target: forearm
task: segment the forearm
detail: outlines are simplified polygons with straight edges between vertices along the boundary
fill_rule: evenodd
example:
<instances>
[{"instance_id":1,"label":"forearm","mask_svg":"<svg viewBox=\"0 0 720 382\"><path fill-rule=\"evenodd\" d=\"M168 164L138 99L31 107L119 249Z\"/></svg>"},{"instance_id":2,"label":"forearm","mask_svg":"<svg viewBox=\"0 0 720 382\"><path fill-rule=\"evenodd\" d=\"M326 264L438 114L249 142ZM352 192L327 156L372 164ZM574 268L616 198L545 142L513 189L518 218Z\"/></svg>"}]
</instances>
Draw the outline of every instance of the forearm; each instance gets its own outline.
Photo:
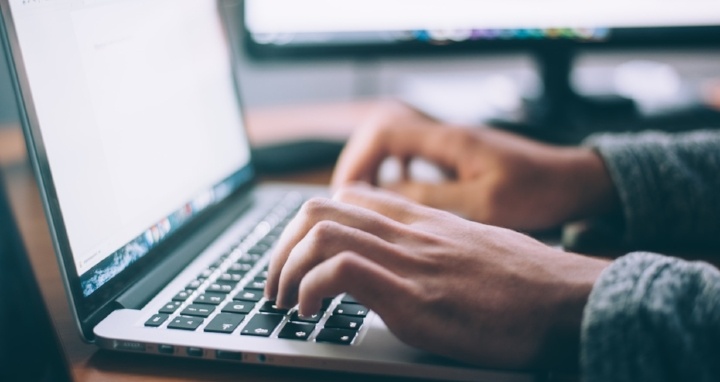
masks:
<instances>
[{"instance_id":1,"label":"forearm","mask_svg":"<svg viewBox=\"0 0 720 382\"><path fill-rule=\"evenodd\" d=\"M720 381L720 271L704 263L694 263L647 253L635 253L621 258L605 269L594 286L584 312L581 339L581 366L585 381L673 381L677 380L710 381Z\"/></svg>"},{"instance_id":2,"label":"forearm","mask_svg":"<svg viewBox=\"0 0 720 382\"><path fill-rule=\"evenodd\" d=\"M640 134L604 134L591 137L585 144L593 147L601 156L611 177L619 198L625 223L625 233L628 240L636 243L671 244L720 244L720 146L720 131L699 131L694 133L680 134L646 133Z\"/></svg>"}]
</instances>

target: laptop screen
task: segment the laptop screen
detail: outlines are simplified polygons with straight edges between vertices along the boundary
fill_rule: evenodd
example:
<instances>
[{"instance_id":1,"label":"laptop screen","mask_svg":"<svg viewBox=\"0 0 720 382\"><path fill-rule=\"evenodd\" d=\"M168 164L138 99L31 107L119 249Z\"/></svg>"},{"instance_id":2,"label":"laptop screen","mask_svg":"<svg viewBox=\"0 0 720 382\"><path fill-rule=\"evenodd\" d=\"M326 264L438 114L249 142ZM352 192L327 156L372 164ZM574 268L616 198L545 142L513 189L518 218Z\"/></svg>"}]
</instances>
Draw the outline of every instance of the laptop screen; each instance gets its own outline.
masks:
<instances>
[{"instance_id":1,"label":"laptop screen","mask_svg":"<svg viewBox=\"0 0 720 382\"><path fill-rule=\"evenodd\" d=\"M201 211L223 199L251 178L249 146L245 133L232 70L231 57L216 2L212 0L9 0L10 6L33 104L76 270L81 282L83 296L88 296L143 256Z\"/></svg>"}]
</instances>

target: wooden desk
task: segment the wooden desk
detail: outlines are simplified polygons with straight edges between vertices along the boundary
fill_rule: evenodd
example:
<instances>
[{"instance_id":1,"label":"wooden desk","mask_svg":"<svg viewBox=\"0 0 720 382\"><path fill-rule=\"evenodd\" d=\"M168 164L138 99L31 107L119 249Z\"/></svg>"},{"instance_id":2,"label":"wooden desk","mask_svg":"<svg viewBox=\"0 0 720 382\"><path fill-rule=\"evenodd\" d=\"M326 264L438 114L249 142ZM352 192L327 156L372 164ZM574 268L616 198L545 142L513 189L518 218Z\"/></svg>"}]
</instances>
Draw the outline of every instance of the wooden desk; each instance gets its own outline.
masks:
<instances>
[{"instance_id":1,"label":"wooden desk","mask_svg":"<svg viewBox=\"0 0 720 382\"><path fill-rule=\"evenodd\" d=\"M62 343L77 381L237 381L311 381L338 380L361 381L368 380L367 376L265 367L226 364L112 352L101 350L81 340L72 318L62 284L38 191L31 169L26 159L22 134L17 126L1 126L0 131L0 168L5 172L12 204L19 221L21 231L44 296L61 338ZM353 104L313 105L255 110L248 113L248 122L251 138L256 143L269 143L286 137L319 136L346 137L359 120L370 110L377 106L377 102L358 102ZM330 168L282 178L272 179L320 184L329 182ZM374 381L386 379L373 377Z\"/></svg>"}]
</instances>

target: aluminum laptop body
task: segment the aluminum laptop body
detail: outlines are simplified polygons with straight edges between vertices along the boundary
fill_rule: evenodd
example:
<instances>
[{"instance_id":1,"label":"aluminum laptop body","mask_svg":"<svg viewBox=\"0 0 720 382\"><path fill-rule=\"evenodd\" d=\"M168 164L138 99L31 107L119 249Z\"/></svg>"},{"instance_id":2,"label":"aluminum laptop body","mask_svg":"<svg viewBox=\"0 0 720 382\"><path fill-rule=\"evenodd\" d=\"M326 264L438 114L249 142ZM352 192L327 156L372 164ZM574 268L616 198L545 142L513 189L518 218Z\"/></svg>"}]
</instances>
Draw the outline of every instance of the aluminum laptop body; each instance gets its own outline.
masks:
<instances>
[{"instance_id":1,"label":"aluminum laptop body","mask_svg":"<svg viewBox=\"0 0 720 382\"><path fill-rule=\"evenodd\" d=\"M191 315L207 313L206 305L196 304L202 293L223 303L226 317L239 317L225 311L246 308L245 303L231 304L240 291L259 281L268 256L250 253L260 245L273 246L266 240L308 196L327 194L326 189L291 185L256 185L233 66L234 19L238 1L188 0L2 0L3 33L8 43L9 62L21 112L21 118L67 293L82 338L110 350L243 363L442 379L501 381L532 380L533 375L473 368L416 350L398 342L375 313L369 312L354 335L337 339L347 344L320 342L322 326L343 302L337 297L312 330L294 332L305 340L277 338L290 319L288 314L274 330L255 329L254 335L243 335L265 300L258 301L244 322L218 325L217 330L229 329L229 333L207 331L220 314L218 309L205 319ZM229 271L240 265L247 266L227 291L218 276L236 277ZM241 263L254 255L255 264ZM217 287L220 297L207 291Z\"/></svg>"}]
</instances>

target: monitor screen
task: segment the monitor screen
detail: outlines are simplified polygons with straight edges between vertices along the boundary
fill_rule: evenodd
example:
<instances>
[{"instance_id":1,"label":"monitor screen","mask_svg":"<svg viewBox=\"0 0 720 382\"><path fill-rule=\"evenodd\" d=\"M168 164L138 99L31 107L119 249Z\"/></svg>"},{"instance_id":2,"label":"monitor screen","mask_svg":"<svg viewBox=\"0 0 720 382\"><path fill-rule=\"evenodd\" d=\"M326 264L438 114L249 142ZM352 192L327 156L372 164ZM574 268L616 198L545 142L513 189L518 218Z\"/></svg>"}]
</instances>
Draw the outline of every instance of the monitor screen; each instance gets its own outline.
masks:
<instances>
[{"instance_id":1,"label":"monitor screen","mask_svg":"<svg viewBox=\"0 0 720 382\"><path fill-rule=\"evenodd\" d=\"M673 29L700 28L720 25L720 3L716 0L697 0L690 3L679 0L589 0L585 1L567 0L547 0L543 1L523 0L490 1L468 0L375 0L353 1L318 0L246 0L244 12L245 25L251 44L267 48L351 46L371 45L375 46L417 43L428 45L449 45L454 43L477 42L490 46L503 42L516 41L570 40L578 42L604 42L620 37L628 37L627 30L667 28Z\"/></svg>"},{"instance_id":2,"label":"monitor screen","mask_svg":"<svg viewBox=\"0 0 720 382\"><path fill-rule=\"evenodd\" d=\"M30 117L40 132L59 208L58 214L65 230L75 271L80 278L82 294L87 297L136 262L202 211L226 197L248 179L250 155L237 96L228 43L216 2L212 0L9 0L17 36L16 62L20 54L28 83L23 90Z\"/></svg>"}]
</instances>

